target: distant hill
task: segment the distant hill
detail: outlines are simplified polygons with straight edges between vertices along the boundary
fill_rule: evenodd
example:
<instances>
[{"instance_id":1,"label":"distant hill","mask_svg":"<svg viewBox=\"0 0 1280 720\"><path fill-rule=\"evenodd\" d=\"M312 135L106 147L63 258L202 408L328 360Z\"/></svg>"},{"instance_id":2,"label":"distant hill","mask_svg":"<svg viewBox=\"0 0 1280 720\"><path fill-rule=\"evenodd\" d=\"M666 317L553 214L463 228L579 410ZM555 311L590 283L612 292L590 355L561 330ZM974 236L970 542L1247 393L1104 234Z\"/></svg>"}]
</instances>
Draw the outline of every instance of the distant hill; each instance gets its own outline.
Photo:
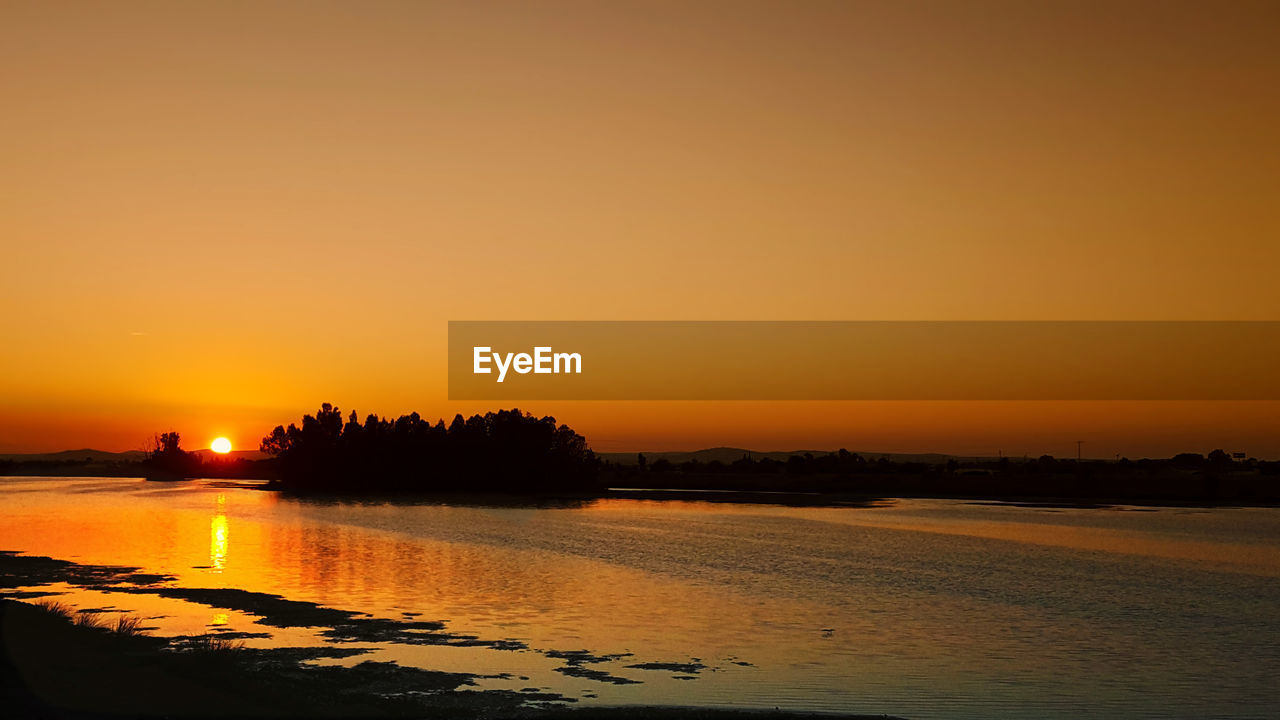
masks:
<instances>
[{"instance_id":1,"label":"distant hill","mask_svg":"<svg viewBox=\"0 0 1280 720\"><path fill-rule=\"evenodd\" d=\"M92 462L137 462L145 458L146 452L139 450L134 450L119 452L99 451L101 450L87 449L82 449L45 453L9 454L0 454L0 459L21 462L76 462L88 460Z\"/></svg>"},{"instance_id":2,"label":"distant hill","mask_svg":"<svg viewBox=\"0 0 1280 720\"><path fill-rule=\"evenodd\" d=\"M113 452L90 449L79 449L46 453L0 454L0 460L9 460L19 462L81 462L87 460L97 463L108 462L138 462L146 458L146 453L140 449L120 452ZM189 451L203 460L220 457L250 460L265 459L266 455L257 450L245 450L233 451L225 456L219 455L206 448Z\"/></svg>"},{"instance_id":3,"label":"distant hill","mask_svg":"<svg viewBox=\"0 0 1280 720\"><path fill-rule=\"evenodd\" d=\"M718 447L694 451L676 452L642 452L648 462L664 459L674 464L696 460L702 463L717 461L727 464L738 460L747 455L756 460L767 458L778 461L786 461L789 457L808 453L817 456L832 454L834 450L754 451L740 448ZM937 453L924 453L918 454L851 451L869 460L884 458L897 463L912 462L931 464L944 464L951 460L959 462L979 462L996 460L996 457L959 456ZM597 456L604 460L621 465L634 465L638 463L638 453L608 452L597 452Z\"/></svg>"}]
</instances>

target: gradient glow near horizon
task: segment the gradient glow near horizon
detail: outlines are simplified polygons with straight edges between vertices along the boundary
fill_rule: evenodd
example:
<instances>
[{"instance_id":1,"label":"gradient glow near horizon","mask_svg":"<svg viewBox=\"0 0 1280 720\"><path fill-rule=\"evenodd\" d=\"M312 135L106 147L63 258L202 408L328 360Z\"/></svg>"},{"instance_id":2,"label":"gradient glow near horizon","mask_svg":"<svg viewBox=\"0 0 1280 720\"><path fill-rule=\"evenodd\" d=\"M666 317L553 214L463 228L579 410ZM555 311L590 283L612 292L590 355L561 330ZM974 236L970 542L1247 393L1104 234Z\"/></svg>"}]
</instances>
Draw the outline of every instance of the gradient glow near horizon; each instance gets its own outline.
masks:
<instances>
[{"instance_id":1,"label":"gradient glow near horizon","mask_svg":"<svg viewBox=\"0 0 1280 720\"><path fill-rule=\"evenodd\" d=\"M1274 3L1098 2L546 2L532 3L5 3L0 9L0 268L0 452L138 447L160 427L252 448L266 431L328 401L364 414L445 416L496 409L446 401L446 322L451 319L1215 320L1280 318L1280 93L1279 6ZM1079 438L1096 457L1217 448L1280 457L1280 405L1261 403L558 403L523 408L568 422L602 451L716 446L1071 455Z\"/></svg>"}]
</instances>

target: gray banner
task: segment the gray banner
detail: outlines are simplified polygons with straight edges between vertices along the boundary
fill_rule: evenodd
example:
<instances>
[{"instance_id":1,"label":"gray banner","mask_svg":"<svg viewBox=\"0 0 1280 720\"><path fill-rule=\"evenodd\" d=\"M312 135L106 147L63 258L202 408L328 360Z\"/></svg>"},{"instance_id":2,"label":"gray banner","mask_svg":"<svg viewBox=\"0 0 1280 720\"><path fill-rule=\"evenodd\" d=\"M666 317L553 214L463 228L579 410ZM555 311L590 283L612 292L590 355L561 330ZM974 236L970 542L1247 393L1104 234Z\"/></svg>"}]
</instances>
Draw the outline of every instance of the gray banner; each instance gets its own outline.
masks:
<instances>
[{"instance_id":1,"label":"gray banner","mask_svg":"<svg viewBox=\"0 0 1280 720\"><path fill-rule=\"evenodd\" d=\"M550 321L454 321L449 323L449 397L457 400L1280 400L1280 322L998 322Z\"/></svg>"}]
</instances>

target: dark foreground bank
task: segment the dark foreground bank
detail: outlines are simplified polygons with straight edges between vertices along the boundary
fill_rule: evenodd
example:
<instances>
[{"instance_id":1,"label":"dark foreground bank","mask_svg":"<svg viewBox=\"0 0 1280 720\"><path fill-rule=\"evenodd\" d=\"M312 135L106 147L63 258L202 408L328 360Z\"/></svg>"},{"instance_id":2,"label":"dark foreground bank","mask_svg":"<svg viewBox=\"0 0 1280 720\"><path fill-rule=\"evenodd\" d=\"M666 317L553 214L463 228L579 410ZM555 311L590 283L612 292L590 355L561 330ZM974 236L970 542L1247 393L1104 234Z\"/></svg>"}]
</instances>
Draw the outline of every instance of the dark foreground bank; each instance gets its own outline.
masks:
<instances>
[{"instance_id":1,"label":"dark foreground bank","mask_svg":"<svg viewBox=\"0 0 1280 720\"><path fill-rule=\"evenodd\" d=\"M467 691L468 675L406 668L390 663L365 662L350 668L301 666L310 655L297 649L248 649L225 643L180 643L140 634L125 621L125 627L80 624L55 604L39 605L0 599L3 652L0 656L0 702L8 718L212 717L229 718L569 718L577 720L647 718L814 718L813 714L663 707L577 708L551 704L539 707L537 699L501 691Z\"/></svg>"},{"instance_id":2,"label":"dark foreground bank","mask_svg":"<svg viewBox=\"0 0 1280 720\"><path fill-rule=\"evenodd\" d=\"M270 595L234 590L173 588L162 583L165 578L126 568L82 565L59 560L0 552L0 593L24 599L0 598L0 705L6 718L61 718L91 720L122 717L259 718L611 718L814 718L816 714L661 707L577 707L573 698L530 688L523 691L477 689L478 674L434 671L369 660L350 667L310 665L308 660L359 655L364 649L352 646L247 648L232 635L211 635L162 638L148 635L140 620L125 616L79 612L55 602L57 597L33 588L55 582L116 592L153 593L253 612L268 626L331 627L327 634L346 639L398 638L408 643L493 644L488 641L448 633L434 623L383 620ZM590 655L562 652L573 669L589 672Z\"/></svg>"}]
</instances>

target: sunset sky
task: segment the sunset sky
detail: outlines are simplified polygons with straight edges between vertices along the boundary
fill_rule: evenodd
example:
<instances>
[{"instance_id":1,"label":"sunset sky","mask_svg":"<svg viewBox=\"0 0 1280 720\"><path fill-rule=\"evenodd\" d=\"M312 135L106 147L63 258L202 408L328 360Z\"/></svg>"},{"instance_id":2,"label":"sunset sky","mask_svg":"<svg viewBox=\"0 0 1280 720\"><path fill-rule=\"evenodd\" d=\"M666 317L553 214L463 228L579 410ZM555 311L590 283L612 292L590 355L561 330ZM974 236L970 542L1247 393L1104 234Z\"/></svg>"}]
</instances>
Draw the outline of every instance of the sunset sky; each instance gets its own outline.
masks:
<instances>
[{"instance_id":1,"label":"sunset sky","mask_svg":"<svg viewBox=\"0 0 1280 720\"><path fill-rule=\"evenodd\" d=\"M1280 4L1273 2L688 2L0 2L0 9L0 452L140 448L153 432L175 428L192 448L225 434L239 449L326 401L364 414L446 416L497 409L493 404L448 402L445 371L447 320L912 320L1280 320ZM600 450L668 450L716 446L1073 455L1078 438L1093 457L1159 455L1218 447L1280 458L1280 403L540 402L521 407L568 422Z\"/></svg>"}]
</instances>

